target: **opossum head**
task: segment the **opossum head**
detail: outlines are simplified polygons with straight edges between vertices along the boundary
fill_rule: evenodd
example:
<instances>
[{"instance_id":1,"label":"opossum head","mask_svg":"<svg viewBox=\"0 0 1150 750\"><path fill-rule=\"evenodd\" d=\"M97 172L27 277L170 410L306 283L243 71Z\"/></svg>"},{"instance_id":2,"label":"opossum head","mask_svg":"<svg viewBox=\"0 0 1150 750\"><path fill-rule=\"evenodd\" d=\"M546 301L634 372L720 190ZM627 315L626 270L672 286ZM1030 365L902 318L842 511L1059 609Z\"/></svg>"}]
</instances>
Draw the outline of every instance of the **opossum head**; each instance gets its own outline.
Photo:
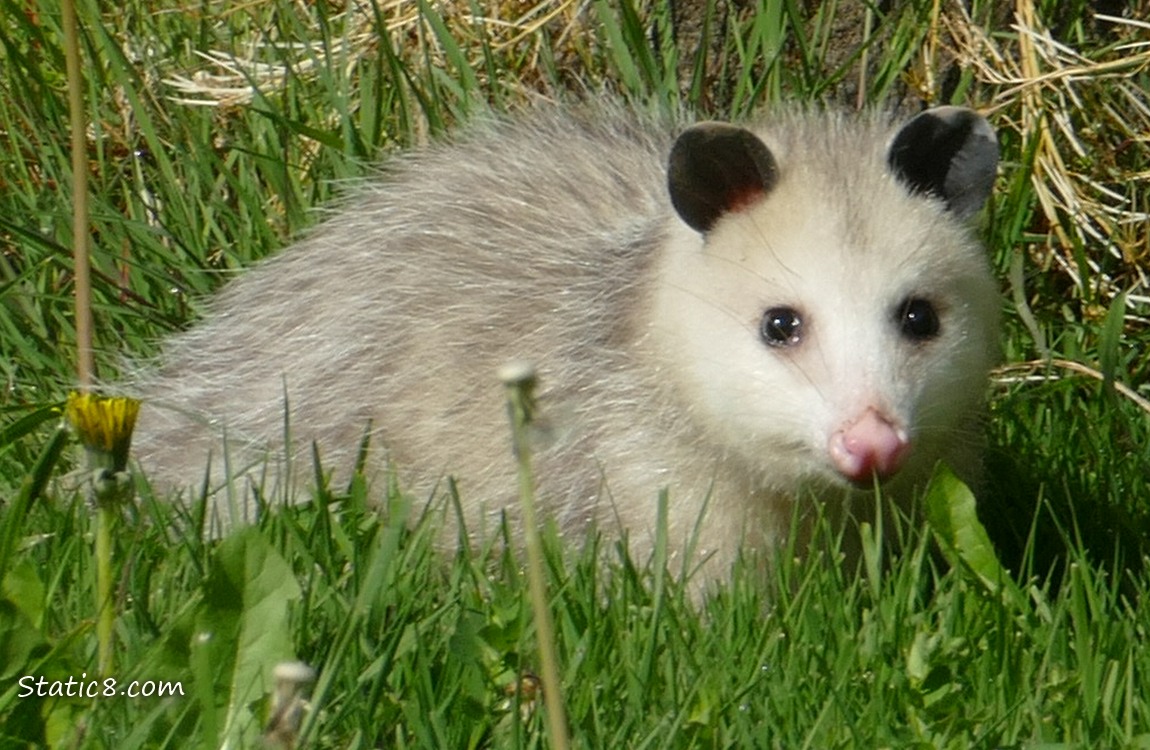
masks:
<instances>
[{"instance_id":1,"label":"opossum head","mask_svg":"<svg viewBox=\"0 0 1150 750\"><path fill-rule=\"evenodd\" d=\"M969 110L949 107L925 111L891 135L877 123L854 125L832 118L797 115L756 132L731 125L704 122L684 132L673 146L668 169L669 196L677 213L654 297L650 330L695 422L703 425L724 456L739 456L769 484L783 490L811 480L866 487L910 473L922 476L939 459L967 453L985 392L987 374L997 355L997 295L983 250L972 239L965 221L985 203L994 181L999 149L986 120Z\"/></svg>"}]
</instances>

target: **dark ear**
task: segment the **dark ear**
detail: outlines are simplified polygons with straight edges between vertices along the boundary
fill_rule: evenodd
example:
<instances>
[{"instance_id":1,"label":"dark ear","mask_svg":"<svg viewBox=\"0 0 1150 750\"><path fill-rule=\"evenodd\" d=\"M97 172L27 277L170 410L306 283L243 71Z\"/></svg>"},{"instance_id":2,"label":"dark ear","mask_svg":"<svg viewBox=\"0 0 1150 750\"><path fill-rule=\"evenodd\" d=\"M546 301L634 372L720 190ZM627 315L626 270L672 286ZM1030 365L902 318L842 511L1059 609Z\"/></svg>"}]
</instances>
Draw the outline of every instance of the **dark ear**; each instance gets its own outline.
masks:
<instances>
[{"instance_id":1,"label":"dark ear","mask_svg":"<svg viewBox=\"0 0 1150 750\"><path fill-rule=\"evenodd\" d=\"M682 219L690 226L700 232L707 232L723 214L748 206L773 188L779 176L776 163L769 149L757 136L742 128L722 123L702 123L685 130L675 142L669 157L668 184L671 202Z\"/></svg>"},{"instance_id":2,"label":"dark ear","mask_svg":"<svg viewBox=\"0 0 1150 750\"><path fill-rule=\"evenodd\" d=\"M960 218L965 218L977 212L989 197L995 179L999 154L998 143L994 132L986 120L972 110L959 107L944 106L928 110L911 119L895 136L888 151L888 162L892 170L912 191L933 196L945 201L948 209Z\"/></svg>"}]
</instances>

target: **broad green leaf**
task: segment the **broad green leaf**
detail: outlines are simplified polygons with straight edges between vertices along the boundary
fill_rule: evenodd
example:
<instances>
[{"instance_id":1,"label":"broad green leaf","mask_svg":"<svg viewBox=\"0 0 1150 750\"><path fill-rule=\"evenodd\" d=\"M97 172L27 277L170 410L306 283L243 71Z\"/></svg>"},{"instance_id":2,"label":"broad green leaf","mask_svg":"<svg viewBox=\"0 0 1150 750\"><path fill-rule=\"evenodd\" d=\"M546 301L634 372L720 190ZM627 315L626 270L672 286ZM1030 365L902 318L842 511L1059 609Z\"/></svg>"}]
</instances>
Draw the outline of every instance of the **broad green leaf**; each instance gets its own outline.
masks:
<instances>
[{"instance_id":1,"label":"broad green leaf","mask_svg":"<svg viewBox=\"0 0 1150 750\"><path fill-rule=\"evenodd\" d=\"M1010 595L1021 595L1013 584L1008 571L1000 563L986 530L978 518L975 498L970 489L945 464L940 464L934 473L926 495L926 507L929 524L939 542L943 553L952 565L970 570L989 592L996 594L1005 591Z\"/></svg>"},{"instance_id":2,"label":"broad green leaf","mask_svg":"<svg viewBox=\"0 0 1150 750\"><path fill-rule=\"evenodd\" d=\"M45 608L45 588L35 566L31 560L25 558L16 563L5 574L3 580L3 598L14 605L29 621L38 632L42 627Z\"/></svg>"},{"instance_id":3,"label":"broad green leaf","mask_svg":"<svg viewBox=\"0 0 1150 750\"><path fill-rule=\"evenodd\" d=\"M44 642L40 632L20 609L10 601L0 599L0 666L0 678L6 681L11 678L28 674L33 665L33 653Z\"/></svg>"},{"instance_id":4,"label":"broad green leaf","mask_svg":"<svg viewBox=\"0 0 1150 750\"><path fill-rule=\"evenodd\" d=\"M249 527L225 539L217 551L207 585L203 611L197 635L198 648L209 647L211 657L232 664L225 691L228 696L223 747L249 747L255 740L261 724L252 709L273 689L272 671L277 663L295 658L290 633L290 605L301 597L301 591L289 565L254 527Z\"/></svg>"}]
</instances>

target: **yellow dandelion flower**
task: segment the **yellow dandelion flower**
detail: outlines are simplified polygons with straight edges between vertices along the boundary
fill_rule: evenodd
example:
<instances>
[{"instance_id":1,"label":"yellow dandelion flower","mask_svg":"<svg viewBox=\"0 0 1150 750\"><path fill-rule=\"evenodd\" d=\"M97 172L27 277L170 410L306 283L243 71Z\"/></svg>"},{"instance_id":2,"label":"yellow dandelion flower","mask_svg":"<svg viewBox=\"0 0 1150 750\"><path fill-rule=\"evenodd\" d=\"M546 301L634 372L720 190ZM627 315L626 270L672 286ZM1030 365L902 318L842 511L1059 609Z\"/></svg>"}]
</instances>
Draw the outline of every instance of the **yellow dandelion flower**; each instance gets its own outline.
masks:
<instances>
[{"instance_id":1,"label":"yellow dandelion flower","mask_svg":"<svg viewBox=\"0 0 1150 750\"><path fill-rule=\"evenodd\" d=\"M69 395L65 409L65 416L93 461L100 459L95 465L117 473L126 470L131 437L137 418L140 402L134 399L123 397L111 397L73 391Z\"/></svg>"},{"instance_id":2,"label":"yellow dandelion flower","mask_svg":"<svg viewBox=\"0 0 1150 750\"><path fill-rule=\"evenodd\" d=\"M92 472L91 480L95 503L99 506L114 505L131 497L132 491L131 477L127 470L130 444L140 405L139 401L124 397L109 397L89 393L71 392L65 407L65 416L85 449L88 465Z\"/></svg>"}]
</instances>

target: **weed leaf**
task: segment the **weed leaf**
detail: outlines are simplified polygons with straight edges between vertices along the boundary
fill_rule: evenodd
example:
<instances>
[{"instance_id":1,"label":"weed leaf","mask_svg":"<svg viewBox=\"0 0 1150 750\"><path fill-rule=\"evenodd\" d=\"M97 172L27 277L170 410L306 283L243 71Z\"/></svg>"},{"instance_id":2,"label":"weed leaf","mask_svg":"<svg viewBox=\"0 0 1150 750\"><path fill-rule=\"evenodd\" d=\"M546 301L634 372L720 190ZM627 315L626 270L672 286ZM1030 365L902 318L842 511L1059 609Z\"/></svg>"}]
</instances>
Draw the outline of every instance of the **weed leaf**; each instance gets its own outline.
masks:
<instances>
[{"instance_id":1,"label":"weed leaf","mask_svg":"<svg viewBox=\"0 0 1150 750\"><path fill-rule=\"evenodd\" d=\"M985 528L978 519L975 498L970 489L944 464L940 464L932 477L925 500L929 525L951 565L971 571L987 591L993 594L1005 591L1009 594L1013 589L1009 574L999 561Z\"/></svg>"},{"instance_id":2,"label":"weed leaf","mask_svg":"<svg viewBox=\"0 0 1150 750\"><path fill-rule=\"evenodd\" d=\"M209 576L198 636L212 640L212 657L216 664L231 664L230 675L223 689L228 697L223 747L251 747L259 728L253 709L261 698L271 692L272 670L278 662L295 658L290 637L289 606L301 597L301 590L288 564L254 527L249 527L224 540L216 553Z\"/></svg>"}]
</instances>

